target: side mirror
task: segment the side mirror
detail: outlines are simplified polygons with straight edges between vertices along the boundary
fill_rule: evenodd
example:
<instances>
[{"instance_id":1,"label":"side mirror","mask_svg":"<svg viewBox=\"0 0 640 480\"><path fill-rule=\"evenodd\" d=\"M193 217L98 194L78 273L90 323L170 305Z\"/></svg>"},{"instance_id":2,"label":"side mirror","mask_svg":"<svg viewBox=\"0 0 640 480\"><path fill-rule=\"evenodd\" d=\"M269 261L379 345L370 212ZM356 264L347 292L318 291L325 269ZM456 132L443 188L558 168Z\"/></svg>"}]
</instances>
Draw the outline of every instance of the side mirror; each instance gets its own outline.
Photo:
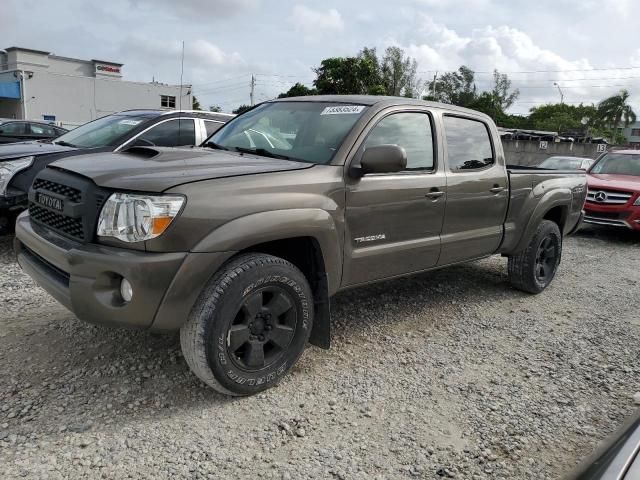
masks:
<instances>
[{"instance_id":1,"label":"side mirror","mask_svg":"<svg viewBox=\"0 0 640 480\"><path fill-rule=\"evenodd\" d=\"M405 169L407 164L407 155L405 150L401 146L390 144L366 148L361 157L359 172L359 177L371 173L393 173L401 171Z\"/></svg>"}]
</instances>

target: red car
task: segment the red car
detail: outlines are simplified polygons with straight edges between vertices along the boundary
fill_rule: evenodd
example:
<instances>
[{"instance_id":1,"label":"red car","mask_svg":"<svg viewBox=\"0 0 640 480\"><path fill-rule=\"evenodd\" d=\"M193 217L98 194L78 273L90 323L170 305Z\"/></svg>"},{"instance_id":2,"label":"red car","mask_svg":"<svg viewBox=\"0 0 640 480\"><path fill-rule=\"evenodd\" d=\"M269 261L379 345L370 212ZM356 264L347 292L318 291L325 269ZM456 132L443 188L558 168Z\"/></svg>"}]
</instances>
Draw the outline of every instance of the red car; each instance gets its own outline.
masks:
<instances>
[{"instance_id":1,"label":"red car","mask_svg":"<svg viewBox=\"0 0 640 480\"><path fill-rule=\"evenodd\" d=\"M622 227L640 231L640 150L621 150L607 153L600 157L588 172L588 192L585 205L585 216L583 220L587 223Z\"/></svg>"}]
</instances>

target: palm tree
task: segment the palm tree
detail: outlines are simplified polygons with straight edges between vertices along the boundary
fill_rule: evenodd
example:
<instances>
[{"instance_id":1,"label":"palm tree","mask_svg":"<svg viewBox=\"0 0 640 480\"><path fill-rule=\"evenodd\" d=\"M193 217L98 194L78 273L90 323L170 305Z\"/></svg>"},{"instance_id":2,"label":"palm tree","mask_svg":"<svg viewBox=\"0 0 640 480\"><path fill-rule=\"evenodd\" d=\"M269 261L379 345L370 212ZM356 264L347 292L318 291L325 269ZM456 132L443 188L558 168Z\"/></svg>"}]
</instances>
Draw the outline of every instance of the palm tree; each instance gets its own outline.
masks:
<instances>
[{"instance_id":1,"label":"palm tree","mask_svg":"<svg viewBox=\"0 0 640 480\"><path fill-rule=\"evenodd\" d=\"M623 122L625 128L631 123L636 122L636 115L632 108L627 102L629 97L629 93L626 89L622 89L619 94L608 98L600 102L598 106L598 117L603 123L613 127L617 134L620 123Z\"/></svg>"}]
</instances>

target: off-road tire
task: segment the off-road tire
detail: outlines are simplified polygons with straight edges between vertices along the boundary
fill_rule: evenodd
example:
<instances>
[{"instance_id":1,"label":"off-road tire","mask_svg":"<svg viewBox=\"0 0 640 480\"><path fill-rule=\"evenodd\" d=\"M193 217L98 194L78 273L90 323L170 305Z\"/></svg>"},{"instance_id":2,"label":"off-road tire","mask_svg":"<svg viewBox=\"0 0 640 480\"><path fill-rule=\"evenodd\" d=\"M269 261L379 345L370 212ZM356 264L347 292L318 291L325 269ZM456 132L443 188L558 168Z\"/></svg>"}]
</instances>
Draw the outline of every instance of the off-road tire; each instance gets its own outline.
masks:
<instances>
[{"instance_id":1,"label":"off-road tire","mask_svg":"<svg viewBox=\"0 0 640 480\"><path fill-rule=\"evenodd\" d=\"M562 236L559 227L555 222L548 220L542 220L526 249L519 253L508 258L508 277L511 284L518 289L530 293L536 294L542 292L551 282L554 278L561 260L562 246ZM548 265L549 270L548 275L541 279L539 273L539 251L545 241L548 241L551 248L555 249L555 255L552 262Z\"/></svg>"},{"instance_id":2,"label":"off-road tire","mask_svg":"<svg viewBox=\"0 0 640 480\"><path fill-rule=\"evenodd\" d=\"M313 296L308 282L304 275L296 266L281 258L265 254L251 253L233 258L215 274L201 293L180 333L182 352L191 370L205 383L221 393L236 396L255 394L277 384L297 361L304 350L309 338L313 323ZM240 357L230 353L232 333L230 329L240 316L247 316L244 303L258 295L262 298L269 298L265 292L270 289L281 292L295 311L287 310L287 317L295 315L296 322L290 342L286 348L281 348L273 355L282 355L273 365L254 371L247 366L240 365ZM272 353L276 347L267 340ZM263 350L263 359L266 363L266 346ZM247 344L246 348L250 350L254 346ZM270 329L277 330L273 325L269 324ZM266 336L270 333L263 331Z\"/></svg>"}]
</instances>

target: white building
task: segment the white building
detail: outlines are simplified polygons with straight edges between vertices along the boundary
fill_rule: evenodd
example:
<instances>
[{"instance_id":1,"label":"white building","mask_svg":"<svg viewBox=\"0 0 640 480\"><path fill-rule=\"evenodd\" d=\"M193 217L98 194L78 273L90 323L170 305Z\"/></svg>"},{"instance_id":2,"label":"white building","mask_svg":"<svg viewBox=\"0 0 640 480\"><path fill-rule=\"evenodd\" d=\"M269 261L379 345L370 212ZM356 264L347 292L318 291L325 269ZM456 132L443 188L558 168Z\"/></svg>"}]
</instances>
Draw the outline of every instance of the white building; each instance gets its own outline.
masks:
<instances>
[{"instance_id":1,"label":"white building","mask_svg":"<svg viewBox=\"0 0 640 480\"><path fill-rule=\"evenodd\" d=\"M122 81L122 64L107 61L74 59L55 55L48 52L15 47L0 50L0 118L9 118L51 121L61 125L71 127L118 111L130 109L165 109L192 109L192 95L190 86L168 85L155 82L147 83Z\"/></svg>"}]
</instances>

